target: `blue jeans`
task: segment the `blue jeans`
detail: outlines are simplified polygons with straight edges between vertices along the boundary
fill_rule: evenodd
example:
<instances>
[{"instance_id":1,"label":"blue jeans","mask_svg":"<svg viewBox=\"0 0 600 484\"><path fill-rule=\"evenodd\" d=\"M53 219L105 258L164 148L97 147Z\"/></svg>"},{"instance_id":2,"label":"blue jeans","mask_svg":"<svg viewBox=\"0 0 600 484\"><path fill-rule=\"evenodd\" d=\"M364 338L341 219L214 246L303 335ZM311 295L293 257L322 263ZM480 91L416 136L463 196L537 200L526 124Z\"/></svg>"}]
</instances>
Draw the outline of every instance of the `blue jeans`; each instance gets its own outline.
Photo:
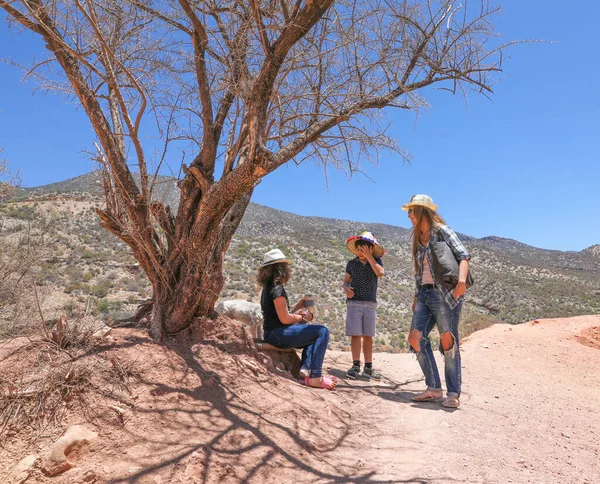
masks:
<instances>
[{"instance_id":1,"label":"blue jeans","mask_svg":"<svg viewBox=\"0 0 600 484\"><path fill-rule=\"evenodd\" d=\"M265 342L280 348L302 348L302 368L310 369L310 378L322 377L322 366L329 339L329 331L327 327L321 325L303 324L292 324L277 328L271 331L265 331L264 338Z\"/></svg>"},{"instance_id":2,"label":"blue jeans","mask_svg":"<svg viewBox=\"0 0 600 484\"><path fill-rule=\"evenodd\" d=\"M463 301L461 300L454 309L450 309L443 297L442 293L435 288L427 289L422 288L419 293L411 325L411 331L415 330L421 333L420 350L416 355L426 380L427 388L434 391L441 391L442 387L438 370L429 338L429 334L436 324L441 337L443 333L450 332L455 340L451 350L444 351L441 342L439 349L444 356L445 364L445 374L448 396L454 396L459 397L461 392L461 362L459 346L458 324ZM411 346L411 351L415 351Z\"/></svg>"}]
</instances>

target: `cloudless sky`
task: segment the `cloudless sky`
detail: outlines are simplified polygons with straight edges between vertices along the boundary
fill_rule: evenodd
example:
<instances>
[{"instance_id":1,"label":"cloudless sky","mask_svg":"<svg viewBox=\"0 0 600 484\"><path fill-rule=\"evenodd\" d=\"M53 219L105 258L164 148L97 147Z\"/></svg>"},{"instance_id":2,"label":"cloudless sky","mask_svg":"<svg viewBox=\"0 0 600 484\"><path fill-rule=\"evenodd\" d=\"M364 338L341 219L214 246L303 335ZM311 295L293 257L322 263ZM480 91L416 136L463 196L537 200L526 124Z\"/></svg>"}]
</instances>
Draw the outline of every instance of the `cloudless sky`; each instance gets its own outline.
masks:
<instances>
[{"instance_id":1,"label":"cloudless sky","mask_svg":"<svg viewBox=\"0 0 600 484\"><path fill-rule=\"evenodd\" d=\"M600 3L588 1L573 2L508 0L496 3L505 9L495 24L506 40L536 39L553 42L512 46L491 100L470 92L467 100L440 90L425 91L431 107L419 113L391 112L392 132L412 157L411 165L385 152L377 165L361 167L374 182L359 174L349 180L345 173L329 171L327 187L322 170L310 164L285 166L266 177L256 189L252 201L294 213L369 222L380 222L409 228L410 224L400 206L416 193L428 193L440 207L439 211L455 230L476 237L495 235L514 239L537 247L562 250L580 250L600 242L600 47L597 31ZM84 174L95 168L83 151L93 149L94 134L84 112L55 94L32 93L33 83L21 84L22 72L11 66L0 63L0 146L11 167L20 169L25 186L39 186ZM11 35L3 18L0 22L0 57L29 61L43 51L42 41L30 35Z\"/></svg>"}]
</instances>

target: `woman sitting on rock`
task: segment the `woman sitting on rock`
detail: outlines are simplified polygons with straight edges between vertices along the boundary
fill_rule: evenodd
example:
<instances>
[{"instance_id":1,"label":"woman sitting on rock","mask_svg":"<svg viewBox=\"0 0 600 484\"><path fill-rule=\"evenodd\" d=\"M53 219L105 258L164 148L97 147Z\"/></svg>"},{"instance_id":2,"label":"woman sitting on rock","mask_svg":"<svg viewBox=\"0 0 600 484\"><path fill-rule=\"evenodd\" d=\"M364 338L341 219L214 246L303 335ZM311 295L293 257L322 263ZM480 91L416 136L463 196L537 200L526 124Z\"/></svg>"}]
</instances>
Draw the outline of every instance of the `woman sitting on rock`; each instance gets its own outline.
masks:
<instances>
[{"instance_id":1,"label":"woman sitting on rock","mask_svg":"<svg viewBox=\"0 0 600 484\"><path fill-rule=\"evenodd\" d=\"M333 390L337 383L336 378L322 375L322 366L329 339L329 330L326 326L306 324L314 319L312 313L303 308L305 298L301 299L290 311L288 298L284 285L289 281L291 274L289 266L292 260L285 257L281 250L273 249L264 255L263 264L258 268L257 281L262 286L261 305L264 322L264 341L278 348L303 348L300 374L303 379L303 383L308 386Z\"/></svg>"}]
</instances>

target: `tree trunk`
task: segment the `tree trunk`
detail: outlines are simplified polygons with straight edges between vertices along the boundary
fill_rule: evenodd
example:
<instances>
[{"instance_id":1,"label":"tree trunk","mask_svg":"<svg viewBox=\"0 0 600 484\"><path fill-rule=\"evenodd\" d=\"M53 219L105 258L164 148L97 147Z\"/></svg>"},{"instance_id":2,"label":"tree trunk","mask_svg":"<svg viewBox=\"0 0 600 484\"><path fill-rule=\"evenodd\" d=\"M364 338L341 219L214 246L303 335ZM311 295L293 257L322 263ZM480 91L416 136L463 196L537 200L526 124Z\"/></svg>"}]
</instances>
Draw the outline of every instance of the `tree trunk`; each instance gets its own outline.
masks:
<instances>
[{"instance_id":1,"label":"tree trunk","mask_svg":"<svg viewBox=\"0 0 600 484\"><path fill-rule=\"evenodd\" d=\"M195 255L198 261L194 264L202 264L203 269L190 268L188 274L184 274L170 301L164 326L166 333L174 333L180 331L190 325L195 317L209 316L213 313L216 302L221 292L224 282L224 278L222 273L224 254L217 251L210 254L208 249L198 251Z\"/></svg>"},{"instance_id":2,"label":"tree trunk","mask_svg":"<svg viewBox=\"0 0 600 484\"><path fill-rule=\"evenodd\" d=\"M165 334L177 333L192 324L194 317L211 316L224 284L223 267L224 257L233 236L241 221L251 197L252 189L246 193L223 215L213 215L212 222L205 224L199 232L194 234L193 242L187 241L182 249L184 261L177 267L168 272L173 276L165 280L153 280L152 314L150 324L150 331L153 338L159 342Z\"/></svg>"}]
</instances>

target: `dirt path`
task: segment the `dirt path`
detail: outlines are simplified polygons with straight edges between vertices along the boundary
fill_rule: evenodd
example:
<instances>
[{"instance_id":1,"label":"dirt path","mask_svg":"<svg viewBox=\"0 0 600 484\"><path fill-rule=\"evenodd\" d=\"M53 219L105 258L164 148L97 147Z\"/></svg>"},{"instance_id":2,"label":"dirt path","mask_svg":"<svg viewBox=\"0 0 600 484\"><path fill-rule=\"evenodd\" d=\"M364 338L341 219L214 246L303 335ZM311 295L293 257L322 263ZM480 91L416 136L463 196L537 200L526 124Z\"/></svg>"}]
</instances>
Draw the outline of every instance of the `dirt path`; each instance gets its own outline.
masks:
<instances>
[{"instance_id":1,"label":"dirt path","mask_svg":"<svg viewBox=\"0 0 600 484\"><path fill-rule=\"evenodd\" d=\"M356 437L362 437L362 446L357 441L355 457L365 460L365 466L376 470L378 479L392 482L575 483L600 483L600 350L579 343L578 336L585 328L600 326L600 316L587 316L570 319L543 320L518 326L498 325L472 335L462 346L463 380L462 407L457 411L444 409L438 404L413 404L409 398L424 386L416 363L410 355L376 355L377 366L390 381L375 386L369 383L342 383L339 393L347 396L359 415L370 415L372 424L358 431ZM334 372L347 366L347 355L333 355Z\"/></svg>"},{"instance_id":2,"label":"dirt path","mask_svg":"<svg viewBox=\"0 0 600 484\"><path fill-rule=\"evenodd\" d=\"M100 435L88 453L72 457L77 467L49 480L37 469L27 482L65 483L90 482L167 483L382 483L479 483L600 483L600 351L594 340L599 334L587 328L600 326L600 316L587 316L565 320L547 320L515 326L497 325L472 335L462 346L464 383L461 409L448 411L437 404L415 404L409 399L425 386L417 363L411 354L375 354L375 365L385 377L381 383L341 380L335 393L310 389L283 378L275 378L250 357L240 358L233 343L206 339L201 346L160 346L152 343L140 332L122 331L102 355L134 360L144 366L142 380L131 397L119 404L128 411L120 423L104 401L90 401L90 406L100 409L88 425ZM18 435L0 449L0 482L18 459L31 452L42 455L45 447L55 440L67 424L81 423L83 416L73 414L70 420L48 433L34 446L22 447ZM330 373L342 378L351 359L348 353L330 352L327 362Z\"/></svg>"}]
</instances>

